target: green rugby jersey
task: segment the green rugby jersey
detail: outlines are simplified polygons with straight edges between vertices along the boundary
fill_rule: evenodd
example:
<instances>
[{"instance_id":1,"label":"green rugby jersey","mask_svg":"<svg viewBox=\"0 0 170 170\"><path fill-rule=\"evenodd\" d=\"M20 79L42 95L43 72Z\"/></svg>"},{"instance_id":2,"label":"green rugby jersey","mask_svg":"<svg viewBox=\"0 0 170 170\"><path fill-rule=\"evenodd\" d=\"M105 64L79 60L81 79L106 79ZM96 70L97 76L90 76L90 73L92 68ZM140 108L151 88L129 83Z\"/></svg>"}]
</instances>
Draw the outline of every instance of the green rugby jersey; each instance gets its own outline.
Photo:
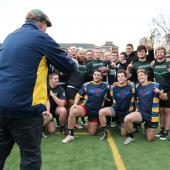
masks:
<instances>
[{"instance_id":1,"label":"green rugby jersey","mask_svg":"<svg viewBox=\"0 0 170 170\"><path fill-rule=\"evenodd\" d=\"M102 67L106 67L111 63L109 61L97 60L91 60L91 61L87 63L87 68L89 79L92 80L92 77L95 70L101 68Z\"/></svg>"},{"instance_id":2,"label":"green rugby jersey","mask_svg":"<svg viewBox=\"0 0 170 170\"><path fill-rule=\"evenodd\" d=\"M67 85L70 85L75 87L79 89L80 87L81 89L82 84L84 84L87 80L87 68L85 64L79 64L79 66L76 71L73 72L69 74L69 76L67 78Z\"/></svg>"},{"instance_id":3,"label":"green rugby jersey","mask_svg":"<svg viewBox=\"0 0 170 170\"><path fill-rule=\"evenodd\" d=\"M143 69L147 71L148 75L148 79L149 81L153 81L154 80L154 76L153 71L150 65L151 62L149 61L138 61L134 63L130 72L132 75L132 80L133 82L137 82L137 70L139 69Z\"/></svg>"},{"instance_id":4,"label":"green rugby jersey","mask_svg":"<svg viewBox=\"0 0 170 170\"><path fill-rule=\"evenodd\" d=\"M168 72L168 70L170 67L170 61L165 61L159 62L157 60L153 66L153 70L155 79L155 81L159 83L161 87L165 90L170 90L170 72Z\"/></svg>"},{"instance_id":5,"label":"green rugby jersey","mask_svg":"<svg viewBox=\"0 0 170 170\"><path fill-rule=\"evenodd\" d=\"M56 97L58 97L60 99L66 100L66 95L64 89L59 85L54 88L51 88L49 84L49 89L52 90L52 91ZM49 95L49 101L52 106L57 105L53 98Z\"/></svg>"}]
</instances>

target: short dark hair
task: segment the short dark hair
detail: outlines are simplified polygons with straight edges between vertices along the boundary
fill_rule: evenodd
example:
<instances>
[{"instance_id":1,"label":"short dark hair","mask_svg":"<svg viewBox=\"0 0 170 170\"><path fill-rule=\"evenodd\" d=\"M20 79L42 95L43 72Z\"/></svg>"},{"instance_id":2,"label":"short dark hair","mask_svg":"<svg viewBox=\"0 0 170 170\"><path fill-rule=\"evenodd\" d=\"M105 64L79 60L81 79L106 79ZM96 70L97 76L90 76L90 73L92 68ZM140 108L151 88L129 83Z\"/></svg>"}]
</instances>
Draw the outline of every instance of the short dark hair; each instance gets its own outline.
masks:
<instances>
[{"instance_id":1,"label":"short dark hair","mask_svg":"<svg viewBox=\"0 0 170 170\"><path fill-rule=\"evenodd\" d=\"M94 52L92 49L90 49L86 51L86 53L89 52L95 53Z\"/></svg>"},{"instance_id":2,"label":"short dark hair","mask_svg":"<svg viewBox=\"0 0 170 170\"><path fill-rule=\"evenodd\" d=\"M94 70L93 75L94 73L95 72L100 72L102 77L103 75L103 74L102 70L98 69Z\"/></svg>"},{"instance_id":3,"label":"short dark hair","mask_svg":"<svg viewBox=\"0 0 170 170\"><path fill-rule=\"evenodd\" d=\"M121 52L120 55L124 55L125 56L126 55L125 52Z\"/></svg>"},{"instance_id":4,"label":"short dark hair","mask_svg":"<svg viewBox=\"0 0 170 170\"><path fill-rule=\"evenodd\" d=\"M129 43L125 46L132 46L130 47L134 48L133 45L134 44Z\"/></svg>"},{"instance_id":5,"label":"short dark hair","mask_svg":"<svg viewBox=\"0 0 170 170\"><path fill-rule=\"evenodd\" d=\"M139 45L137 48L137 52L139 52L143 50L144 50L146 54L147 52L147 47L146 49L145 45Z\"/></svg>"},{"instance_id":6,"label":"short dark hair","mask_svg":"<svg viewBox=\"0 0 170 170\"><path fill-rule=\"evenodd\" d=\"M117 57L119 55L117 51L113 51L110 53L114 54L113 53L117 54Z\"/></svg>"},{"instance_id":7,"label":"short dark hair","mask_svg":"<svg viewBox=\"0 0 170 170\"><path fill-rule=\"evenodd\" d=\"M126 76L124 77L127 77L127 72L125 70L121 69L119 69L117 73L117 75L121 73L122 73Z\"/></svg>"},{"instance_id":8,"label":"short dark hair","mask_svg":"<svg viewBox=\"0 0 170 170\"><path fill-rule=\"evenodd\" d=\"M56 72L52 72L54 73L49 74L49 78L50 80L53 76L58 75L58 76L60 75Z\"/></svg>"}]
</instances>

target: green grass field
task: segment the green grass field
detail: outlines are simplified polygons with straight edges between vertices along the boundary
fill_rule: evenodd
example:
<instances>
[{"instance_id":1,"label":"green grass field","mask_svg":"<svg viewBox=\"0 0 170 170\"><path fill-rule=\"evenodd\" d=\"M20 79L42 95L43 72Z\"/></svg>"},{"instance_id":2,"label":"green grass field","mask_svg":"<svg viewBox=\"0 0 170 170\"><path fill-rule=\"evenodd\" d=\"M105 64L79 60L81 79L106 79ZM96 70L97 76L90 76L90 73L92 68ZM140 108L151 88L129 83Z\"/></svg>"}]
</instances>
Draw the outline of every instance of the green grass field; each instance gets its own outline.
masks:
<instances>
[{"instance_id":1,"label":"green grass field","mask_svg":"<svg viewBox=\"0 0 170 170\"><path fill-rule=\"evenodd\" d=\"M64 136L58 133L53 135L48 136L47 138L43 138L42 143L42 160L43 158L42 170L117 170L115 169L123 170L120 166L115 164L115 159L113 155L112 150L107 140L103 141L99 141L99 136L89 136L88 134L84 134L85 130L78 131L83 134L79 134L75 141L68 144L60 143ZM111 136L110 138L114 140L118 149L122 161L124 165L127 170L170 170L170 161L169 163L170 154L169 150L170 142L168 141L160 141L157 139L153 142L147 142L145 138L141 132L135 135L135 142L129 145L124 145L123 142L125 138L121 137L117 129L111 128ZM16 145L13 149L11 154L7 160L5 166L5 170L19 170L19 162L20 160L18 147Z\"/></svg>"}]
</instances>

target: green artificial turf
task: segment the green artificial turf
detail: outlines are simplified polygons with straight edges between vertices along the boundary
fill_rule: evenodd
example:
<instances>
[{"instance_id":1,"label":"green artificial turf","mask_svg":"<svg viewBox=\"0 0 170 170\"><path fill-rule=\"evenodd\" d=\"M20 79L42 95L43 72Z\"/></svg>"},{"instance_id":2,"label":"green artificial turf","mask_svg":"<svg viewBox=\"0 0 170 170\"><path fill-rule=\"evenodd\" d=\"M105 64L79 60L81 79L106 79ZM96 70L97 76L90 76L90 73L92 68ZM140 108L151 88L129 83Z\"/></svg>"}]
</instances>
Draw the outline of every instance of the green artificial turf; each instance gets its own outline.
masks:
<instances>
[{"instance_id":1,"label":"green artificial turf","mask_svg":"<svg viewBox=\"0 0 170 170\"><path fill-rule=\"evenodd\" d=\"M53 135L49 135L47 138L43 138L42 143L42 159L43 161L42 166L42 170L116 170L117 168L115 164L111 149L106 139L104 142L99 140L99 136L89 136L88 134L80 135L72 142L68 144L64 144L61 142L64 136L58 133ZM129 145L124 145L123 142L125 139L125 137L121 137L118 130L112 128L111 133L116 144L120 154L123 162L127 170L170 170L170 165L169 161L170 155L169 149L170 143L169 141L160 141L157 139L153 142L147 142L144 136L141 132L135 135L135 142ZM6 162L4 170L19 170L19 165L20 159L18 146L16 144Z\"/></svg>"}]
</instances>

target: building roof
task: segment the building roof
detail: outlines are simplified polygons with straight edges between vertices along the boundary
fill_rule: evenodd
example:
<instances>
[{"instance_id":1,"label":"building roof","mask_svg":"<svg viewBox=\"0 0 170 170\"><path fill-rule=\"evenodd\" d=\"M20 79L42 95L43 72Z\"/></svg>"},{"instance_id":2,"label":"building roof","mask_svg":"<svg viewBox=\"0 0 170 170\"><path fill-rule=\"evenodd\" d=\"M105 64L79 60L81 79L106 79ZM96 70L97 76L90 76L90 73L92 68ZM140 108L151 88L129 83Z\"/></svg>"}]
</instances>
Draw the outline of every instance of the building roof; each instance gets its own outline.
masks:
<instances>
[{"instance_id":1,"label":"building roof","mask_svg":"<svg viewBox=\"0 0 170 170\"><path fill-rule=\"evenodd\" d=\"M96 47L96 45L95 44L81 43L60 43L60 46L63 48L68 48L72 46L74 46L78 48L81 47L84 49L92 49Z\"/></svg>"},{"instance_id":2,"label":"building roof","mask_svg":"<svg viewBox=\"0 0 170 170\"><path fill-rule=\"evenodd\" d=\"M100 46L103 47L107 47L118 48L118 46L114 45L112 41L106 41L104 45Z\"/></svg>"}]
</instances>

